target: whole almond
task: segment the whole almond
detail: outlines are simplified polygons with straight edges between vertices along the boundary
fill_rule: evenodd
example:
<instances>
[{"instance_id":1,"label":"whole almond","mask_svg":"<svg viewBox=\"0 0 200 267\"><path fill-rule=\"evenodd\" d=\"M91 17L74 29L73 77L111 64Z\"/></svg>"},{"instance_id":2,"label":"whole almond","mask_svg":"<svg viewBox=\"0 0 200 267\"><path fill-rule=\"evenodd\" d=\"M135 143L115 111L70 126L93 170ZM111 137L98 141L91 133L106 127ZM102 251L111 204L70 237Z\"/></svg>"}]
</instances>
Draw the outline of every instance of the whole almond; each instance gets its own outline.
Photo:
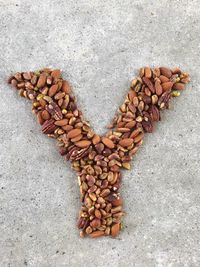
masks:
<instances>
[{"instance_id":1,"label":"whole almond","mask_svg":"<svg viewBox=\"0 0 200 267\"><path fill-rule=\"evenodd\" d=\"M41 116L42 114L42 118L45 120L46 120L50 119L50 115L47 110L43 110Z\"/></svg>"},{"instance_id":2,"label":"whole almond","mask_svg":"<svg viewBox=\"0 0 200 267\"><path fill-rule=\"evenodd\" d=\"M59 79L61 75L61 71L59 69L55 69L57 70L53 70L51 73L51 76L55 79Z\"/></svg>"},{"instance_id":3,"label":"whole almond","mask_svg":"<svg viewBox=\"0 0 200 267\"><path fill-rule=\"evenodd\" d=\"M39 77L37 84L37 87L40 88L45 86L47 76L46 73L42 73Z\"/></svg>"},{"instance_id":4,"label":"whole almond","mask_svg":"<svg viewBox=\"0 0 200 267\"><path fill-rule=\"evenodd\" d=\"M68 124L68 119L61 119L63 120L55 121L55 125L60 126L64 126Z\"/></svg>"},{"instance_id":5,"label":"whole almond","mask_svg":"<svg viewBox=\"0 0 200 267\"><path fill-rule=\"evenodd\" d=\"M63 98L64 96L65 98L65 93L63 92L60 92L56 93L56 95L54 97L55 100L59 100Z\"/></svg>"},{"instance_id":6,"label":"whole almond","mask_svg":"<svg viewBox=\"0 0 200 267\"><path fill-rule=\"evenodd\" d=\"M95 211L95 217L99 219L101 219L102 216L100 211L97 209Z\"/></svg>"},{"instance_id":7,"label":"whole almond","mask_svg":"<svg viewBox=\"0 0 200 267\"><path fill-rule=\"evenodd\" d=\"M83 135L81 134L79 134L79 135L71 139L71 142L75 143L76 142L77 142L82 139Z\"/></svg>"},{"instance_id":8,"label":"whole almond","mask_svg":"<svg viewBox=\"0 0 200 267\"><path fill-rule=\"evenodd\" d=\"M160 75L160 69L158 68L154 68L153 71L153 73L155 77L159 77Z\"/></svg>"},{"instance_id":9,"label":"whole almond","mask_svg":"<svg viewBox=\"0 0 200 267\"><path fill-rule=\"evenodd\" d=\"M132 138L134 138L142 131L141 128L138 128L132 132L130 136Z\"/></svg>"},{"instance_id":10,"label":"whole almond","mask_svg":"<svg viewBox=\"0 0 200 267\"><path fill-rule=\"evenodd\" d=\"M58 89L58 85L56 84L54 85L52 85L49 90L48 95L51 97L55 95Z\"/></svg>"},{"instance_id":11,"label":"whole almond","mask_svg":"<svg viewBox=\"0 0 200 267\"><path fill-rule=\"evenodd\" d=\"M64 131L65 130L67 132L68 132L73 129L73 126L71 125L66 125L62 127Z\"/></svg>"},{"instance_id":12,"label":"whole almond","mask_svg":"<svg viewBox=\"0 0 200 267\"><path fill-rule=\"evenodd\" d=\"M128 93L128 96L131 102L132 102L134 97L136 96L136 92L135 91L131 89Z\"/></svg>"},{"instance_id":13,"label":"whole almond","mask_svg":"<svg viewBox=\"0 0 200 267\"><path fill-rule=\"evenodd\" d=\"M160 71L162 75L167 76L165 77L170 78L172 75L172 73L170 69L165 67L160 67Z\"/></svg>"},{"instance_id":14,"label":"whole almond","mask_svg":"<svg viewBox=\"0 0 200 267\"><path fill-rule=\"evenodd\" d=\"M42 125L44 122L44 120L42 116L42 112L38 112L37 115L37 119L40 125Z\"/></svg>"},{"instance_id":15,"label":"whole almond","mask_svg":"<svg viewBox=\"0 0 200 267\"><path fill-rule=\"evenodd\" d=\"M115 147L115 143L114 145L113 141L106 137L104 137L103 136L102 141L104 144L106 146L111 149L113 149Z\"/></svg>"},{"instance_id":16,"label":"whole almond","mask_svg":"<svg viewBox=\"0 0 200 267\"><path fill-rule=\"evenodd\" d=\"M95 134L92 139L92 143L95 145L99 143L100 141L101 140L99 135Z\"/></svg>"},{"instance_id":17,"label":"whole almond","mask_svg":"<svg viewBox=\"0 0 200 267\"><path fill-rule=\"evenodd\" d=\"M144 75L145 77L150 78L151 78L152 74L152 72L150 68L149 67L145 67L144 72L145 72Z\"/></svg>"},{"instance_id":18,"label":"whole almond","mask_svg":"<svg viewBox=\"0 0 200 267\"><path fill-rule=\"evenodd\" d=\"M132 121L128 122L126 125L125 123L125 127L131 129L132 128L136 125L136 121Z\"/></svg>"},{"instance_id":19,"label":"whole almond","mask_svg":"<svg viewBox=\"0 0 200 267\"><path fill-rule=\"evenodd\" d=\"M97 238L105 235L104 231L95 231L91 233L90 236L90 237L95 238Z\"/></svg>"},{"instance_id":20,"label":"whole almond","mask_svg":"<svg viewBox=\"0 0 200 267\"><path fill-rule=\"evenodd\" d=\"M162 83L167 82L170 80L165 76L161 75L159 78L159 79Z\"/></svg>"},{"instance_id":21,"label":"whole almond","mask_svg":"<svg viewBox=\"0 0 200 267\"><path fill-rule=\"evenodd\" d=\"M162 85L161 85L164 92L168 91L172 89L173 83L171 82L164 82L166 83L162 83Z\"/></svg>"},{"instance_id":22,"label":"whole almond","mask_svg":"<svg viewBox=\"0 0 200 267\"><path fill-rule=\"evenodd\" d=\"M117 128L116 131L119 132L123 133L130 132L130 128L124 128L126 127L122 128Z\"/></svg>"},{"instance_id":23,"label":"whole almond","mask_svg":"<svg viewBox=\"0 0 200 267\"><path fill-rule=\"evenodd\" d=\"M163 90L162 91L162 87L159 81L157 79L155 82L155 90L157 95L160 96L161 95Z\"/></svg>"},{"instance_id":24,"label":"whole almond","mask_svg":"<svg viewBox=\"0 0 200 267\"><path fill-rule=\"evenodd\" d=\"M91 143L91 141L87 140L82 140L77 142L74 144L78 147L83 148L88 147Z\"/></svg>"},{"instance_id":25,"label":"whole almond","mask_svg":"<svg viewBox=\"0 0 200 267\"><path fill-rule=\"evenodd\" d=\"M68 81L64 80L62 84L62 86L61 90L67 94L69 94L71 91L71 89Z\"/></svg>"},{"instance_id":26,"label":"whole almond","mask_svg":"<svg viewBox=\"0 0 200 267\"><path fill-rule=\"evenodd\" d=\"M79 135L80 133L81 135L81 129L73 129L69 131L67 135L67 138L73 138Z\"/></svg>"},{"instance_id":27,"label":"whole almond","mask_svg":"<svg viewBox=\"0 0 200 267\"><path fill-rule=\"evenodd\" d=\"M113 225L112 225L111 229L111 233L112 237L116 237L119 233L120 229L120 223L118 223Z\"/></svg>"},{"instance_id":28,"label":"whole almond","mask_svg":"<svg viewBox=\"0 0 200 267\"><path fill-rule=\"evenodd\" d=\"M126 139L122 139L119 141L119 145L123 147L127 147L133 144L133 139L131 138L124 138Z\"/></svg>"},{"instance_id":29,"label":"whole almond","mask_svg":"<svg viewBox=\"0 0 200 267\"><path fill-rule=\"evenodd\" d=\"M134 143L138 143L139 142L143 139L144 135L143 131L142 133L138 134L134 139Z\"/></svg>"},{"instance_id":30,"label":"whole almond","mask_svg":"<svg viewBox=\"0 0 200 267\"><path fill-rule=\"evenodd\" d=\"M173 89L178 90L184 90L185 84L181 83L176 83L173 85Z\"/></svg>"}]
</instances>

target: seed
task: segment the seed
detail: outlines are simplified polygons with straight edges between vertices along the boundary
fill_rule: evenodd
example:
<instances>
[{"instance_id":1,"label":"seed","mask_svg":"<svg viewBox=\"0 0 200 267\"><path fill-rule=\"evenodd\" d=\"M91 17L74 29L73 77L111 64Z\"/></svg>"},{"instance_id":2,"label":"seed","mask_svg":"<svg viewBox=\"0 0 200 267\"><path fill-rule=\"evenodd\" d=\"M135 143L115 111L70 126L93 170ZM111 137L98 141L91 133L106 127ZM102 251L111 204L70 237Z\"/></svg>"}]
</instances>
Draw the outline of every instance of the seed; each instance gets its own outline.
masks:
<instances>
[{"instance_id":1,"label":"seed","mask_svg":"<svg viewBox=\"0 0 200 267\"><path fill-rule=\"evenodd\" d=\"M173 89L178 90L184 90L185 84L183 83L176 83L173 85Z\"/></svg>"},{"instance_id":2,"label":"seed","mask_svg":"<svg viewBox=\"0 0 200 267\"><path fill-rule=\"evenodd\" d=\"M163 84L161 85L164 92L168 91L172 89L173 83L171 82L163 82L165 83L161 83Z\"/></svg>"},{"instance_id":3,"label":"seed","mask_svg":"<svg viewBox=\"0 0 200 267\"><path fill-rule=\"evenodd\" d=\"M81 129L73 129L69 131L67 135L67 138L73 138L81 134Z\"/></svg>"},{"instance_id":4,"label":"seed","mask_svg":"<svg viewBox=\"0 0 200 267\"><path fill-rule=\"evenodd\" d=\"M56 84L54 85L52 85L49 90L48 95L51 97L55 95L58 89L58 85Z\"/></svg>"},{"instance_id":5,"label":"seed","mask_svg":"<svg viewBox=\"0 0 200 267\"><path fill-rule=\"evenodd\" d=\"M92 143L95 145L99 143L101 139L100 139L99 135L95 134L92 139Z\"/></svg>"},{"instance_id":6,"label":"seed","mask_svg":"<svg viewBox=\"0 0 200 267\"><path fill-rule=\"evenodd\" d=\"M102 141L104 144L105 145L109 148L111 148L111 149L115 147L115 143L114 145L113 141L106 137L104 137L103 136Z\"/></svg>"},{"instance_id":7,"label":"seed","mask_svg":"<svg viewBox=\"0 0 200 267\"><path fill-rule=\"evenodd\" d=\"M90 237L95 238L100 237L105 235L104 231L95 231L91 233L90 236Z\"/></svg>"},{"instance_id":8,"label":"seed","mask_svg":"<svg viewBox=\"0 0 200 267\"><path fill-rule=\"evenodd\" d=\"M170 78L172 75L172 73L170 69L165 67L160 67L160 71L162 75L167 76L165 77Z\"/></svg>"},{"instance_id":9,"label":"seed","mask_svg":"<svg viewBox=\"0 0 200 267\"><path fill-rule=\"evenodd\" d=\"M61 119L63 120L55 121L55 125L60 126L64 126L68 124L68 119Z\"/></svg>"},{"instance_id":10,"label":"seed","mask_svg":"<svg viewBox=\"0 0 200 267\"><path fill-rule=\"evenodd\" d=\"M74 144L78 147L83 148L88 147L91 143L91 141L87 140L82 140L77 142Z\"/></svg>"},{"instance_id":11,"label":"seed","mask_svg":"<svg viewBox=\"0 0 200 267\"><path fill-rule=\"evenodd\" d=\"M119 233L120 229L120 225L118 222L117 224L113 224L111 228L111 233L112 237L116 237Z\"/></svg>"},{"instance_id":12,"label":"seed","mask_svg":"<svg viewBox=\"0 0 200 267\"><path fill-rule=\"evenodd\" d=\"M133 139L131 138L126 138L121 140L120 139L119 145L123 147L127 147L131 145L133 143Z\"/></svg>"},{"instance_id":13,"label":"seed","mask_svg":"<svg viewBox=\"0 0 200 267\"><path fill-rule=\"evenodd\" d=\"M145 72L144 76L148 78L151 78L152 73L150 68L149 67L145 67L144 72Z\"/></svg>"},{"instance_id":14,"label":"seed","mask_svg":"<svg viewBox=\"0 0 200 267\"><path fill-rule=\"evenodd\" d=\"M53 70L51 73L51 76L55 79L59 79L61 75L61 71L59 69L55 69L57 70Z\"/></svg>"},{"instance_id":15,"label":"seed","mask_svg":"<svg viewBox=\"0 0 200 267\"><path fill-rule=\"evenodd\" d=\"M43 110L41 114L41 115L44 121L45 120L49 120L50 119L50 115L47 110Z\"/></svg>"}]
</instances>

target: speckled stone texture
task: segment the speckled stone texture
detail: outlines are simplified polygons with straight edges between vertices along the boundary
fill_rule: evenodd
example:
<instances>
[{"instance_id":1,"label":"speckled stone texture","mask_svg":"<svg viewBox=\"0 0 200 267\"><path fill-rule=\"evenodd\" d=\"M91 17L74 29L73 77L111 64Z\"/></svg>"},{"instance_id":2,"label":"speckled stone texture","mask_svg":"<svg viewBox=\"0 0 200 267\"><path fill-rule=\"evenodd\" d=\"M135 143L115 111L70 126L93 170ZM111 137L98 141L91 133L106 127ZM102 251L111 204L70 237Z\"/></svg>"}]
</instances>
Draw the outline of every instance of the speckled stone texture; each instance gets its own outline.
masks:
<instances>
[{"instance_id":1,"label":"speckled stone texture","mask_svg":"<svg viewBox=\"0 0 200 267\"><path fill-rule=\"evenodd\" d=\"M200 41L200 6L198 0L182 1L170 0L152 1L142 0L138 1L98 0L89 1L55 0L0 0L0 115L0 267L20 267L24 266L45 267L78 266L151 267L200 267L200 261L200 124ZM47 138L40 133L40 128L31 112L30 102L19 97L6 83L6 78L11 72L39 69L46 66L63 69L63 77L70 80L78 99L79 105L98 133L104 133L106 124L112 119L117 108L123 100L132 77L136 75L136 70L144 65L157 66L163 65L171 67L178 66L191 74L192 81L180 97L174 100L170 111L165 111L154 133L146 136L144 144L133 160L133 170L123 172L122 192L127 213L124 219L125 228L117 239L105 238L95 240L79 238L76 223L79 207L79 191L75 174L70 169L70 165L61 158L55 148L54 141Z\"/></svg>"}]
</instances>

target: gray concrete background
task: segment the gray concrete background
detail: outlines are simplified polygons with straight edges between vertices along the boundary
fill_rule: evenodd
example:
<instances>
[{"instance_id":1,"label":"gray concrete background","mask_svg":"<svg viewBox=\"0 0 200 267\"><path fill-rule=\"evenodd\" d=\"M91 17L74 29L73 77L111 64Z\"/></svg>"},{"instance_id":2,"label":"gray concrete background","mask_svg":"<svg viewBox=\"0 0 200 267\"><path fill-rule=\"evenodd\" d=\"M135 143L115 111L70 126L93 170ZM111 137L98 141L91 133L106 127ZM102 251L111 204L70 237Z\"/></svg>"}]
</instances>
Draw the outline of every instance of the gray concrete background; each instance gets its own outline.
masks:
<instances>
[{"instance_id":1,"label":"gray concrete background","mask_svg":"<svg viewBox=\"0 0 200 267\"><path fill-rule=\"evenodd\" d=\"M147 267L200 267L200 139L199 135L200 129L200 8L198 0L124 1L114 0L110 1L100 0L87 1L51 0L40 1L34 0L0 0L0 130L0 267L32 266L36 267L85 266L107 266L124 267L128 266ZM11 72L33 70L48 66L62 68L64 77L70 80L78 99L79 105L98 133L105 133L104 126L112 119L117 108L123 100L132 77L136 75L138 68L145 65L157 66L164 65L172 67L179 66L191 74L192 81L180 98L174 100L170 111L164 113L162 122L156 127L155 133L146 137L144 144L132 162L133 170L124 172L122 190L127 214L124 219L125 229L117 239L106 238L95 240L79 238L76 226L76 220L79 208L79 192L75 174L70 170L70 166L58 155L53 142L41 134L39 127L31 113L30 103L19 97L6 83L6 78Z\"/></svg>"}]
</instances>

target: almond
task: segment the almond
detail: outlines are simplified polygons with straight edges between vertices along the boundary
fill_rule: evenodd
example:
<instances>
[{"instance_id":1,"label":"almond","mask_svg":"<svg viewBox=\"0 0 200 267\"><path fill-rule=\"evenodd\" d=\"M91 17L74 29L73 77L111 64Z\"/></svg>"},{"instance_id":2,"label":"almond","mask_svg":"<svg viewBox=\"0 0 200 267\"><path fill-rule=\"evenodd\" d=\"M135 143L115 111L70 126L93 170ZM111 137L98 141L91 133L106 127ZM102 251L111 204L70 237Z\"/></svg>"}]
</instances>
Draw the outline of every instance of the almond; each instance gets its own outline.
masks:
<instances>
[{"instance_id":1,"label":"almond","mask_svg":"<svg viewBox=\"0 0 200 267\"><path fill-rule=\"evenodd\" d=\"M47 110L43 110L42 113L42 117L45 121L46 120L50 119L50 115Z\"/></svg>"},{"instance_id":2,"label":"almond","mask_svg":"<svg viewBox=\"0 0 200 267\"><path fill-rule=\"evenodd\" d=\"M82 140L77 142L74 144L78 147L83 148L88 147L91 143L91 141L87 140Z\"/></svg>"},{"instance_id":3,"label":"almond","mask_svg":"<svg viewBox=\"0 0 200 267\"><path fill-rule=\"evenodd\" d=\"M133 144L133 139L131 138L126 138L124 139L123 139L119 141L119 145L123 147L127 147Z\"/></svg>"},{"instance_id":4,"label":"almond","mask_svg":"<svg viewBox=\"0 0 200 267\"><path fill-rule=\"evenodd\" d=\"M128 93L128 96L131 102L132 102L134 97L136 96L136 92L135 91L131 89Z\"/></svg>"},{"instance_id":5,"label":"almond","mask_svg":"<svg viewBox=\"0 0 200 267\"><path fill-rule=\"evenodd\" d=\"M151 78L152 74L152 72L150 68L149 67L145 67L144 72L145 72L144 75L145 77L150 78Z\"/></svg>"},{"instance_id":6,"label":"almond","mask_svg":"<svg viewBox=\"0 0 200 267\"><path fill-rule=\"evenodd\" d=\"M164 82L166 83L162 83L162 88L164 92L168 91L172 89L173 83L171 82Z\"/></svg>"},{"instance_id":7,"label":"almond","mask_svg":"<svg viewBox=\"0 0 200 267\"><path fill-rule=\"evenodd\" d=\"M95 238L97 238L105 235L104 231L95 231L91 233L90 236L90 237Z\"/></svg>"},{"instance_id":8,"label":"almond","mask_svg":"<svg viewBox=\"0 0 200 267\"><path fill-rule=\"evenodd\" d=\"M64 126L68 124L68 119L61 119L63 120L55 121L55 125L60 126Z\"/></svg>"},{"instance_id":9,"label":"almond","mask_svg":"<svg viewBox=\"0 0 200 267\"><path fill-rule=\"evenodd\" d=\"M142 131L141 128L138 128L132 132L130 136L130 138L134 138Z\"/></svg>"},{"instance_id":10,"label":"almond","mask_svg":"<svg viewBox=\"0 0 200 267\"><path fill-rule=\"evenodd\" d=\"M76 142L77 142L82 139L83 135L81 134L71 139L71 142L75 143Z\"/></svg>"},{"instance_id":11,"label":"almond","mask_svg":"<svg viewBox=\"0 0 200 267\"><path fill-rule=\"evenodd\" d=\"M142 133L138 134L134 139L134 143L138 143L139 142L143 139L144 135L143 131Z\"/></svg>"},{"instance_id":12,"label":"almond","mask_svg":"<svg viewBox=\"0 0 200 267\"><path fill-rule=\"evenodd\" d=\"M170 80L165 76L161 75L159 78L162 83L167 82Z\"/></svg>"},{"instance_id":13,"label":"almond","mask_svg":"<svg viewBox=\"0 0 200 267\"><path fill-rule=\"evenodd\" d=\"M124 128L126 127L122 128L117 128L116 131L118 132L125 133L130 131L130 128Z\"/></svg>"},{"instance_id":14,"label":"almond","mask_svg":"<svg viewBox=\"0 0 200 267\"><path fill-rule=\"evenodd\" d=\"M73 129L68 132L67 137L68 138L73 138L80 134L81 134L81 129L80 129L76 128L78 129Z\"/></svg>"},{"instance_id":15,"label":"almond","mask_svg":"<svg viewBox=\"0 0 200 267\"><path fill-rule=\"evenodd\" d=\"M157 95L160 96L161 95L163 90L162 91L162 87L159 81L157 79L155 82L155 90Z\"/></svg>"},{"instance_id":16,"label":"almond","mask_svg":"<svg viewBox=\"0 0 200 267\"><path fill-rule=\"evenodd\" d=\"M62 84L62 86L61 90L67 94L69 94L71 91L70 85L69 85L68 81L64 80Z\"/></svg>"},{"instance_id":17,"label":"almond","mask_svg":"<svg viewBox=\"0 0 200 267\"><path fill-rule=\"evenodd\" d=\"M71 125L66 125L61 128L66 131L67 132L68 132L73 129L73 126Z\"/></svg>"},{"instance_id":18,"label":"almond","mask_svg":"<svg viewBox=\"0 0 200 267\"><path fill-rule=\"evenodd\" d=\"M136 125L136 121L132 121L128 122L126 125L125 123L125 127L131 129L132 128Z\"/></svg>"},{"instance_id":19,"label":"almond","mask_svg":"<svg viewBox=\"0 0 200 267\"><path fill-rule=\"evenodd\" d=\"M119 233L120 229L120 223L118 223L113 225L112 225L111 229L111 233L112 237L116 237Z\"/></svg>"},{"instance_id":20,"label":"almond","mask_svg":"<svg viewBox=\"0 0 200 267\"><path fill-rule=\"evenodd\" d=\"M173 89L178 90L184 90L185 84L181 83L176 83L173 85Z\"/></svg>"},{"instance_id":21,"label":"almond","mask_svg":"<svg viewBox=\"0 0 200 267\"><path fill-rule=\"evenodd\" d=\"M103 136L102 141L104 144L106 146L111 149L113 149L115 147L115 143L114 145L113 141L106 137L104 137Z\"/></svg>"},{"instance_id":22,"label":"almond","mask_svg":"<svg viewBox=\"0 0 200 267\"><path fill-rule=\"evenodd\" d=\"M42 73L39 77L37 84L37 87L40 88L45 86L47 75L46 77L46 73Z\"/></svg>"},{"instance_id":23,"label":"almond","mask_svg":"<svg viewBox=\"0 0 200 267\"><path fill-rule=\"evenodd\" d=\"M55 69L57 70L53 70L51 73L51 76L55 79L59 79L61 75L61 71L59 69Z\"/></svg>"},{"instance_id":24,"label":"almond","mask_svg":"<svg viewBox=\"0 0 200 267\"><path fill-rule=\"evenodd\" d=\"M92 143L95 145L98 144L101 140L99 135L95 134L92 139Z\"/></svg>"},{"instance_id":25,"label":"almond","mask_svg":"<svg viewBox=\"0 0 200 267\"><path fill-rule=\"evenodd\" d=\"M165 67L160 67L160 71L162 75L167 76L165 77L170 78L172 75L172 73L170 69Z\"/></svg>"},{"instance_id":26,"label":"almond","mask_svg":"<svg viewBox=\"0 0 200 267\"><path fill-rule=\"evenodd\" d=\"M58 89L58 85L56 84L54 85L52 85L49 90L48 95L51 97L55 95Z\"/></svg>"}]
</instances>

